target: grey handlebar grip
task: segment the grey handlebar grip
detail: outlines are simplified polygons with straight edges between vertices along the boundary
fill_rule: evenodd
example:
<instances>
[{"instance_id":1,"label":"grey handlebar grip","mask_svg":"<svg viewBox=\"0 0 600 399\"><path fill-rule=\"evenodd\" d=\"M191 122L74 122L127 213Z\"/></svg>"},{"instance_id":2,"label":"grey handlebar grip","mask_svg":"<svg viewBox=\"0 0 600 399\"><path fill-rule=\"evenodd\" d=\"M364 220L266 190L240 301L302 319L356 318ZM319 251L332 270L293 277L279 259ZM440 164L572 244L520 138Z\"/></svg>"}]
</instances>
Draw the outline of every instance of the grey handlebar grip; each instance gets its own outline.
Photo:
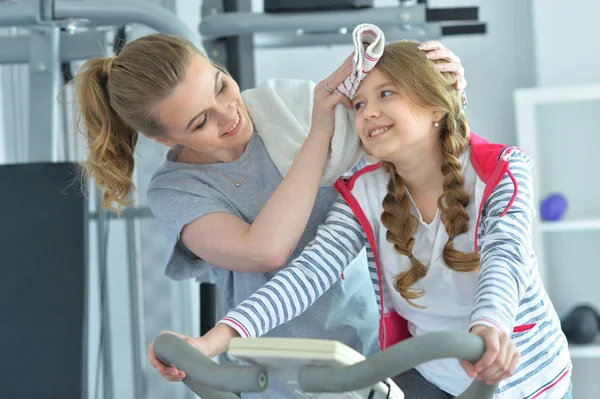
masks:
<instances>
[{"instance_id":1,"label":"grey handlebar grip","mask_svg":"<svg viewBox=\"0 0 600 399\"><path fill-rule=\"evenodd\" d=\"M306 366L300 370L299 381L299 387L306 392L349 392L373 385L379 382L402 373L422 363L433 360L445 358L457 358L475 362L483 355L485 348L483 339L470 333L458 332L439 332L411 338L401 342L358 363L348 366ZM493 384L489 386L482 381L474 381L468 389L456 399L492 399L498 386Z\"/></svg>"},{"instance_id":2,"label":"grey handlebar grip","mask_svg":"<svg viewBox=\"0 0 600 399\"><path fill-rule=\"evenodd\" d=\"M203 398L220 399L238 399L232 392L263 392L268 384L268 378L265 369L260 366L239 366L221 365L213 361L178 337L172 334L160 334L153 343L154 354L165 364L172 364L186 373L186 377L183 381L189 388Z\"/></svg>"}]
</instances>

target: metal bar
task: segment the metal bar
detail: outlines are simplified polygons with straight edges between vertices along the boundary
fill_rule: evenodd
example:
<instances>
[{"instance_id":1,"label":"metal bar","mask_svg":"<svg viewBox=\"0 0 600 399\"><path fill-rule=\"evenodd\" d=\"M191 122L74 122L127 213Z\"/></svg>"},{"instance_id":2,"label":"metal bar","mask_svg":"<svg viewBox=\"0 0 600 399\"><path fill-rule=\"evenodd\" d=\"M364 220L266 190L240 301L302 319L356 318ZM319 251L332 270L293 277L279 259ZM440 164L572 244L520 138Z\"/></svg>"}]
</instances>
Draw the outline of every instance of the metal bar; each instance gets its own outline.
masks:
<instances>
[{"instance_id":1,"label":"metal bar","mask_svg":"<svg viewBox=\"0 0 600 399\"><path fill-rule=\"evenodd\" d=\"M0 2L0 27L13 27L20 26L37 25L41 19L40 10L40 1L32 0L23 0L19 1Z\"/></svg>"},{"instance_id":2,"label":"metal bar","mask_svg":"<svg viewBox=\"0 0 600 399\"><path fill-rule=\"evenodd\" d=\"M462 331L444 331L411 338L403 341L360 362L345 366L308 365L300 368L297 380L299 389L308 393L336 393L351 392L369 387L421 364L435 359L452 358L464 359L473 362L479 360L485 351L485 344L482 338ZM154 349L157 356L166 364L172 364L183 370L190 379L214 390L250 392L262 392L268 384L268 377L261 365L243 366L233 366L217 364L181 339L171 334L162 334L154 340ZM484 381L473 381L468 389L456 399L484 399L493 398L499 384L487 385Z\"/></svg>"},{"instance_id":3,"label":"metal bar","mask_svg":"<svg viewBox=\"0 0 600 399\"><path fill-rule=\"evenodd\" d=\"M443 26L439 23L428 23L421 25L404 25L403 27L387 28L384 31L387 43L404 39L408 40L423 41L438 39L446 36L464 34L485 34L487 26L485 23L475 23ZM305 47L312 46L321 46L325 43L329 45L350 45L351 41L347 33L338 32L336 33L325 33L313 34L309 33L299 34L286 32L277 34L254 34L254 48L261 48Z\"/></svg>"},{"instance_id":4,"label":"metal bar","mask_svg":"<svg viewBox=\"0 0 600 399\"><path fill-rule=\"evenodd\" d=\"M220 398L227 399L234 398L233 394L225 394L235 389L244 392L263 392L268 384L268 376L264 367L260 365L238 366L221 365L213 361L178 337L171 334L161 334L154 341L154 350L158 358L165 364L173 364L186 373L187 377L185 381L189 379L201 386L209 387L213 392L222 391L220 396L202 396L206 398Z\"/></svg>"},{"instance_id":5,"label":"metal bar","mask_svg":"<svg viewBox=\"0 0 600 399\"><path fill-rule=\"evenodd\" d=\"M205 335L208 331L214 327L217 321L216 287L214 283L201 283L199 287L200 291L200 335Z\"/></svg>"},{"instance_id":6,"label":"metal bar","mask_svg":"<svg viewBox=\"0 0 600 399\"><path fill-rule=\"evenodd\" d=\"M304 12L284 14L263 14L247 12L206 15L200 23L200 32L203 36L212 38L253 34L257 33L294 31L313 32L336 32L344 28L349 31L359 24L368 21L382 28L389 26L397 26L401 24L422 24L426 22L425 16L426 12L426 7L420 3L411 7L386 7L356 10L325 11L317 13L310 13Z\"/></svg>"},{"instance_id":7,"label":"metal bar","mask_svg":"<svg viewBox=\"0 0 600 399\"><path fill-rule=\"evenodd\" d=\"M135 398L143 399L147 397L147 385L145 379L143 364L146 364L144 314L142 260L140 218L128 218L125 225L127 241L130 304L131 336L133 371L133 386ZM139 187L139 174L136 167L133 174L132 179L135 186ZM137 195L132 195L132 202L137 203Z\"/></svg>"},{"instance_id":8,"label":"metal bar","mask_svg":"<svg viewBox=\"0 0 600 399\"><path fill-rule=\"evenodd\" d=\"M27 68L23 65L15 65L4 68L0 68L0 74L4 97L3 108L0 112L3 112L4 118L4 127L5 163L20 163L25 162L25 147L23 144L26 134L26 130L24 126L26 123L26 113L22 110L27 106L25 100L29 93L24 86L28 82L28 78L23 78ZM15 28L9 28L10 34L14 34ZM26 52L30 51L27 47Z\"/></svg>"},{"instance_id":9,"label":"metal bar","mask_svg":"<svg viewBox=\"0 0 600 399\"><path fill-rule=\"evenodd\" d=\"M203 41L204 46L206 53L212 61L222 66L227 69L227 58L228 54L227 49L227 41L224 39L209 39ZM208 16L224 12L224 7L223 0L206 0L202 2L201 11L201 20L205 19Z\"/></svg>"},{"instance_id":10,"label":"metal bar","mask_svg":"<svg viewBox=\"0 0 600 399\"><path fill-rule=\"evenodd\" d=\"M109 302L107 248L108 246L108 219L106 218L107 212L102 210L101 205L102 197L102 193L98 188L96 191L96 207L99 211L99 217L97 221L98 257L98 262L100 286L101 310L101 324L102 360L103 399L112 399L114 395L113 388L112 359L112 354L111 323Z\"/></svg>"},{"instance_id":11,"label":"metal bar","mask_svg":"<svg viewBox=\"0 0 600 399\"><path fill-rule=\"evenodd\" d=\"M146 360L145 358L144 325L143 296L141 262L140 220L131 218L126 221L126 230L128 253L130 306L131 328L131 336L133 371L133 380L134 398L144 399L147 395L146 386L144 379L143 366Z\"/></svg>"},{"instance_id":12,"label":"metal bar","mask_svg":"<svg viewBox=\"0 0 600 399\"><path fill-rule=\"evenodd\" d=\"M352 40L349 36L349 33L326 33L316 34L306 33L302 34L288 33L283 33L275 35L271 34L256 34L254 38L254 44L256 48L271 48L294 47L321 46L325 43L329 45L344 45L351 46ZM404 39L422 41L438 38L442 36L442 27L438 24L426 24L424 25L413 25L403 28L388 28L384 30L386 42L390 42Z\"/></svg>"},{"instance_id":13,"label":"metal bar","mask_svg":"<svg viewBox=\"0 0 600 399\"><path fill-rule=\"evenodd\" d=\"M29 63L30 51L29 36L18 36L10 37L0 37L0 64L8 64Z\"/></svg>"},{"instance_id":14,"label":"metal bar","mask_svg":"<svg viewBox=\"0 0 600 399\"><path fill-rule=\"evenodd\" d=\"M136 0L120 1L105 1L77 2L65 0L55 0L53 17L57 20L66 19L86 19L97 25L115 26L136 23L142 24L163 33L175 35L186 39L202 49L198 34L189 28L172 12L154 3Z\"/></svg>"},{"instance_id":15,"label":"metal bar","mask_svg":"<svg viewBox=\"0 0 600 399\"><path fill-rule=\"evenodd\" d=\"M253 36L251 34L229 37L225 38L225 44L227 61L226 65L228 70L239 86L241 91L255 87L254 50ZM224 0L224 12L251 12L251 2L244 0Z\"/></svg>"},{"instance_id":16,"label":"metal bar","mask_svg":"<svg viewBox=\"0 0 600 399\"><path fill-rule=\"evenodd\" d=\"M61 31L59 41L59 52L60 62L69 62L77 60L85 60L91 58L104 56L103 45L103 35L93 32L85 32L73 34ZM0 38L0 64L17 64L21 63L25 64L30 62L30 37L26 35L11 37L4 37Z\"/></svg>"},{"instance_id":17,"label":"metal bar","mask_svg":"<svg viewBox=\"0 0 600 399\"><path fill-rule=\"evenodd\" d=\"M59 27L42 27L31 30L29 44L29 58L30 62L29 71L30 80L29 85L29 122L28 153L27 162L40 162L55 161L56 157L53 150L58 142L60 128L59 111L59 105L56 98L60 90L61 74L59 55Z\"/></svg>"},{"instance_id":18,"label":"metal bar","mask_svg":"<svg viewBox=\"0 0 600 399\"><path fill-rule=\"evenodd\" d=\"M462 25L446 26L442 27L442 36L458 35L462 35L469 34L467 35L478 34L486 34L486 24L474 24L470 25Z\"/></svg>"},{"instance_id":19,"label":"metal bar","mask_svg":"<svg viewBox=\"0 0 600 399\"><path fill-rule=\"evenodd\" d=\"M418 365L435 359L450 358L464 359L473 362L479 360L485 351L485 344L482 338L465 332L455 331L445 331L432 333L407 339L383 351L379 352L360 362L347 366L307 366L301 369L298 378L298 386L302 391L323 393L332 392L349 392L367 387L411 369ZM467 390L456 399L492 399L499 384L487 385L484 381L475 380Z\"/></svg>"},{"instance_id":20,"label":"metal bar","mask_svg":"<svg viewBox=\"0 0 600 399\"><path fill-rule=\"evenodd\" d=\"M426 10L426 21L431 22L463 21L476 21L480 18L478 17L479 11L478 7L458 7L454 8L435 8Z\"/></svg>"},{"instance_id":21,"label":"metal bar","mask_svg":"<svg viewBox=\"0 0 600 399\"><path fill-rule=\"evenodd\" d=\"M82 372L81 376L82 380L81 385L81 398L90 398L89 393L90 385L88 376L90 353L91 349L89 343L91 309L90 305L91 289L92 280L91 275L90 248L90 241L89 201L84 199L83 203L84 227L83 239L84 261L84 289L83 302L84 316L82 345L81 368ZM88 192L89 189L86 185L85 192Z\"/></svg>"}]
</instances>

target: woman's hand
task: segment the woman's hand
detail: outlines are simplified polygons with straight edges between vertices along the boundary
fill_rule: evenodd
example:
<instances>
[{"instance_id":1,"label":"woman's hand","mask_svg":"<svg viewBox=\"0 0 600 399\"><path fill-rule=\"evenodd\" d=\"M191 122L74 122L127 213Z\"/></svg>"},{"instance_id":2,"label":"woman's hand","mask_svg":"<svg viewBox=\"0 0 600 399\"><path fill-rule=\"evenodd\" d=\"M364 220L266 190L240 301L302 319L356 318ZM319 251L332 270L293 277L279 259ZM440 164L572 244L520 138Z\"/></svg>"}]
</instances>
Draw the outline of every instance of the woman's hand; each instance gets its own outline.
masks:
<instances>
[{"instance_id":1,"label":"woman's hand","mask_svg":"<svg viewBox=\"0 0 600 399\"><path fill-rule=\"evenodd\" d=\"M239 334L232 328L224 324L218 324L203 336L198 338L194 338L181 334L168 331L161 332L161 334L167 333L172 334L180 338L206 356L212 358L226 351L232 338L239 337ZM180 382L186 377L185 373L172 365L166 365L159 360L156 356L153 349L153 342L148 347L147 352L150 363L156 368L163 378L173 382Z\"/></svg>"},{"instance_id":2,"label":"woman's hand","mask_svg":"<svg viewBox=\"0 0 600 399\"><path fill-rule=\"evenodd\" d=\"M333 110L338 103L343 103L347 108L352 109L352 105L349 99L343 94L336 89L352 72L353 68L353 54L351 54L337 70L332 73L329 77L317 84L314 90L314 100L311 123L311 131L320 134L325 134L332 138L334 131L334 114Z\"/></svg>"},{"instance_id":3,"label":"woman's hand","mask_svg":"<svg viewBox=\"0 0 600 399\"><path fill-rule=\"evenodd\" d=\"M418 48L427 53L427 58L433 60L442 59L447 61L449 63L435 64L442 72L452 72L456 74L457 80L455 87L458 91L463 91L467 85L467 82L465 78L465 71L462 65L459 57L455 55L452 51L448 49L438 41L430 41L422 43Z\"/></svg>"},{"instance_id":4,"label":"woman's hand","mask_svg":"<svg viewBox=\"0 0 600 399\"><path fill-rule=\"evenodd\" d=\"M497 383L513 374L520 360L520 355L514 343L508 334L496 328L482 325L476 325L471 329L471 333L479 336L484 339L486 349L484 355L474 364L464 360L460 360L460 364L469 376L474 377L478 380L483 380L489 385Z\"/></svg>"}]
</instances>

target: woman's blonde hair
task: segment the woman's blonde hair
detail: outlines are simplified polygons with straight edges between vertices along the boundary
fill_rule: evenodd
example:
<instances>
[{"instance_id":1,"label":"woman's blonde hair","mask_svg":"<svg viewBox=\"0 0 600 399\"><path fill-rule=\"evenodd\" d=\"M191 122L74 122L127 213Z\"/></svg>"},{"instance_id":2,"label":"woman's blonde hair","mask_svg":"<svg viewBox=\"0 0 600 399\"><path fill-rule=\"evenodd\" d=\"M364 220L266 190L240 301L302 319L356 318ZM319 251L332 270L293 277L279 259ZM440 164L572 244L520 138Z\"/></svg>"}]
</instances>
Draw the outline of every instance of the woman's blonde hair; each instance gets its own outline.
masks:
<instances>
[{"instance_id":1,"label":"woman's blonde hair","mask_svg":"<svg viewBox=\"0 0 600 399\"><path fill-rule=\"evenodd\" d=\"M185 77L186 72L194 57L203 54L191 43L178 37L161 34L152 34L135 40L125 45L117 57L91 59L84 64L74 79L75 89L79 111L79 129L88 138L89 154L83 164L88 174L103 191L102 207L119 212L121 207L129 204L128 196L134 186L131 178L134 168L134 153L139 131L151 137L161 137L164 131L153 117L151 111L156 104L171 94L175 88Z\"/></svg>"},{"instance_id":2,"label":"woman's blonde hair","mask_svg":"<svg viewBox=\"0 0 600 399\"><path fill-rule=\"evenodd\" d=\"M450 73L441 73L432 61L428 60L425 53L417 48L419 44L405 41L388 44L376 66L414 105L441 112L444 116L440 121L440 129L439 144L444 163L441 170L444 177L443 187L444 191L438 202L442 221L449 237L443 249L442 258L445 265L452 270L460 272L471 272L479 269L479 255L475 253L463 253L454 248L454 238L468 231L469 217L465 209L472 199L464 187L464 178L459 157L467 149L469 142L469 129L466 118L462 111L461 95L454 87L456 76ZM409 270L395 276L394 283L395 289L411 304L418 307L413 301L424 294L423 290L411 288L417 281L426 275L426 268L413 254L414 236L418 228L418 222L415 216L410 213L411 203L405 189L405 183L401 176L397 174L393 164L383 161L382 166L391 174L387 194L383 200L383 212L380 220L387 230L387 240L392 243L396 251L408 257L411 265Z\"/></svg>"}]
</instances>

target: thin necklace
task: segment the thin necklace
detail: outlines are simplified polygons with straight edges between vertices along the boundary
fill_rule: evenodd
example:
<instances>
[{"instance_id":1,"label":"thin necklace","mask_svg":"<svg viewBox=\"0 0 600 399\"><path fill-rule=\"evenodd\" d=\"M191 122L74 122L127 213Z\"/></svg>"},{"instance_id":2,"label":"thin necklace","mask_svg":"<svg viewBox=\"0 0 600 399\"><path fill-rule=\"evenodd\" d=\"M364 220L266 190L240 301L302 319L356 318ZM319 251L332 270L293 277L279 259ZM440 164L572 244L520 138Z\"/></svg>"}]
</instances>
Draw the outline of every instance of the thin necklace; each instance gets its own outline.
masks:
<instances>
[{"instance_id":1,"label":"thin necklace","mask_svg":"<svg viewBox=\"0 0 600 399\"><path fill-rule=\"evenodd\" d=\"M240 180L236 181L232 179L224 173L219 170L211 165L204 164L207 166L215 171L220 174L235 185L236 188L241 186L242 183L246 177L249 168L251 156L251 147L252 144L249 142L248 144L250 147L248 150L248 155L246 163L246 167L244 172Z\"/></svg>"}]
</instances>

